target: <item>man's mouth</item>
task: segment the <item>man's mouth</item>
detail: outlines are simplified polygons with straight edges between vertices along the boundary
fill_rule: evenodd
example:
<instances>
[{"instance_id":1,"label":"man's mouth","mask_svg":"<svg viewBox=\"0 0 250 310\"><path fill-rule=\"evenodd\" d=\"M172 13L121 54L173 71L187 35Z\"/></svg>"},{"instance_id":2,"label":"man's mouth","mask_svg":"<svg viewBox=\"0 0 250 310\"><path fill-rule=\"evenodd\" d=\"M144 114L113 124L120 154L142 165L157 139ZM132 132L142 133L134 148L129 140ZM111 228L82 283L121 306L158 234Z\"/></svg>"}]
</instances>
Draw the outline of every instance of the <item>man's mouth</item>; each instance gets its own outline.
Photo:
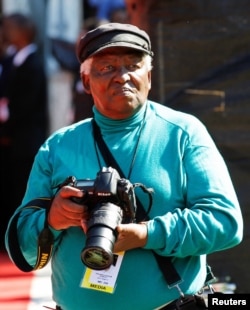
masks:
<instances>
[{"instance_id":1,"label":"man's mouth","mask_svg":"<svg viewBox=\"0 0 250 310\"><path fill-rule=\"evenodd\" d=\"M133 93L132 89L123 87L124 88L121 88L114 90L114 95L129 95L133 94Z\"/></svg>"}]
</instances>

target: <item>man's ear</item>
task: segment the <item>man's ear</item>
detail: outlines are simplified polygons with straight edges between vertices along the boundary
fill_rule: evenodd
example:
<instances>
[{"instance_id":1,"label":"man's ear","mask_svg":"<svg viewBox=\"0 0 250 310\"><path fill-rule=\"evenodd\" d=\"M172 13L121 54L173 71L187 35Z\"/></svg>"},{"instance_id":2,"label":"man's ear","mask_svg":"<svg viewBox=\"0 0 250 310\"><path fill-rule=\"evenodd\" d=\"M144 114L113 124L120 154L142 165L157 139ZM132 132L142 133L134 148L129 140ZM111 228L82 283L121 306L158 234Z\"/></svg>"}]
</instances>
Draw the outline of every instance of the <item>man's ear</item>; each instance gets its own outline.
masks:
<instances>
[{"instance_id":1,"label":"man's ear","mask_svg":"<svg viewBox=\"0 0 250 310\"><path fill-rule=\"evenodd\" d=\"M91 94L89 79L87 75L85 74L81 74L81 78L85 92L88 94Z\"/></svg>"},{"instance_id":2,"label":"man's ear","mask_svg":"<svg viewBox=\"0 0 250 310\"><path fill-rule=\"evenodd\" d=\"M151 88L151 77L152 79L151 69L148 73L148 77L149 87L149 91Z\"/></svg>"}]
</instances>

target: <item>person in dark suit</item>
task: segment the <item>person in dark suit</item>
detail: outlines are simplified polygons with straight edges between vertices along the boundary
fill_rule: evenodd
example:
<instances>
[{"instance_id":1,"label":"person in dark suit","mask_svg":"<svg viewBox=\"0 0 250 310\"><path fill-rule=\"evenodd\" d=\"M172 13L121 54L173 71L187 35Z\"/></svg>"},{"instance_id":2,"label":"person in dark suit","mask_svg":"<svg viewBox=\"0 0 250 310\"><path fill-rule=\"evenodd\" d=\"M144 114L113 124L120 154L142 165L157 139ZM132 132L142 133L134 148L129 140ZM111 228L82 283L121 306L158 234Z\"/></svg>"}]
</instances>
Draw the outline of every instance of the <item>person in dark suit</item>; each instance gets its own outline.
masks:
<instances>
[{"instance_id":1,"label":"person in dark suit","mask_svg":"<svg viewBox=\"0 0 250 310\"><path fill-rule=\"evenodd\" d=\"M8 198L7 193L9 190L9 181L10 181L8 168L9 164L8 164L10 156L10 138L7 129L6 123L9 117L8 99L6 97L6 85L9 72L12 62L13 53L9 51L8 45L5 39L3 28L3 23L1 18L0 23L0 196L1 206L4 206L8 204ZM6 212L1 216L0 231L0 250L4 250L4 235L6 227L5 226L7 222ZM3 217L3 222L1 221Z\"/></svg>"},{"instance_id":2,"label":"person in dark suit","mask_svg":"<svg viewBox=\"0 0 250 310\"><path fill-rule=\"evenodd\" d=\"M10 139L10 156L7 169L10 182L9 187L12 193L8 198L8 204L4 208L5 217L8 218L9 216L20 202L24 191L26 187L26 181L36 153L38 149L45 139L47 134L47 96L46 77L44 68L42 58L35 43L36 35L36 30L35 25L30 18L21 14L12 14L4 17L3 21L4 31L8 44L15 46L16 52L13 58L11 68L8 74L5 92L8 102L9 116L5 123L6 130Z\"/></svg>"}]
</instances>

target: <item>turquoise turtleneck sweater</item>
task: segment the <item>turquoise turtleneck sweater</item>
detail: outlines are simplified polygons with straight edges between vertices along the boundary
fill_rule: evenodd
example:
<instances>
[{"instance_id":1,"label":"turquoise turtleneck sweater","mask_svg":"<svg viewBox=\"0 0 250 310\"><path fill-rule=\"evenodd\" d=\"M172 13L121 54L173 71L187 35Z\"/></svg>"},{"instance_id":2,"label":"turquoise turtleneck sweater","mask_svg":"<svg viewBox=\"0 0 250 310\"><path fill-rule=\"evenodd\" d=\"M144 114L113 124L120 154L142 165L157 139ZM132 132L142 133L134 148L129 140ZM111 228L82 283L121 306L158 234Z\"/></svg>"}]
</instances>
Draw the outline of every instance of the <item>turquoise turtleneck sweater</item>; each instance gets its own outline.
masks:
<instances>
[{"instance_id":1,"label":"turquoise turtleneck sweater","mask_svg":"<svg viewBox=\"0 0 250 310\"><path fill-rule=\"evenodd\" d=\"M180 285L184 293L196 293L202 286L206 276L206 254L232 247L239 243L242 237L242 218L238 203L227 169L221 156L203 125L193 116L181 113L149 101L133 117L123 120L114 120L104 117L94 108L95 120L100 127L104 139L126 176L132 183L140 182L154 189L154 197L152 209L149 215L151 219L147 224L148 234L147 245L143 248L126 251L118 277L115 293L109 294L79 287L85 268L80 259L80 253L85 243L85 236L81 229L75 227L62 231L52 230L55 240L54 252L52 259L52 273L53 299L65 310L79 310L83 309L96 310L122 309L152 310L178 297L177 289L169 289L151 251L153 250L163 256L173 256L173 262L183 281ZM88 119L58 131L49 138L40 149L37 155L29 178L27 190L20 208L36 197L52 197L54 193L53 186L60 184L68 175L73 175L78 179L95 179L97 173L105 164L94 142L91 121ZM32 210L22 212L18 224L19 240L23 253L30 264L34 264L36 260L37 237L43 226L45 214L44 210L36 212ZM138 195L146 208L148 204L148 197L138 189ZM8 230L5 241L8 249Z\"/></svg>"}]
</instances>

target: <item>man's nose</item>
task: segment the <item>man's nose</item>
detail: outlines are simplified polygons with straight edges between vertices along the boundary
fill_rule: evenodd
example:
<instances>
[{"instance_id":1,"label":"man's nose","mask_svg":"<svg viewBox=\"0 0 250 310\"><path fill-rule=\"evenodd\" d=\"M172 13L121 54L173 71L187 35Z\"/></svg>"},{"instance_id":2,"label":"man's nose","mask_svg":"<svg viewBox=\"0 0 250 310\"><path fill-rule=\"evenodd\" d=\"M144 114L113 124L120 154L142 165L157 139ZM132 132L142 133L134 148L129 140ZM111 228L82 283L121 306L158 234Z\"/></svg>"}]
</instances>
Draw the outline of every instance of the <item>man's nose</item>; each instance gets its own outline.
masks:
<instances>
[{"instance_id":1,"label":"man's nose","mask_svg":"<svg viewBox=\"0 0 250 310\"><path fill-rule=\"evenodd\" d=\"M120 82L121 83L123 83L129 80L130 80L130 76L129 71L125 66L122 66L117 69L116 76L115 75L116 80Z\"/></svg>"}]
</instances>

